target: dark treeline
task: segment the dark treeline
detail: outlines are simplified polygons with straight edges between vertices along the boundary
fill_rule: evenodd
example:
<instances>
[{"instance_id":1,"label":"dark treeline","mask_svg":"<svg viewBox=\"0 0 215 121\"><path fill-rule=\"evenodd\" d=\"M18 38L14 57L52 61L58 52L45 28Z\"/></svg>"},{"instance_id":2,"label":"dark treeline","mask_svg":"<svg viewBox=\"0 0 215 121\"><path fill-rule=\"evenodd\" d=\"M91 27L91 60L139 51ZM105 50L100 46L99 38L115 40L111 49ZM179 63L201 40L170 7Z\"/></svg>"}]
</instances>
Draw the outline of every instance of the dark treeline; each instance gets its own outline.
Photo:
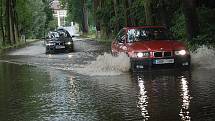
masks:
<instances>
[{"instance_id":1,"label":"dark treeline","mask_svg":"<svg viewBox=\"0 0 215 121\"><path fill-rule=\"evenodd\" d=\"M87 33L89 29L87 28L91 25L96 26L97 31L101 31L104 36L109 37L112 35L117 33L122 27L129 26L155 25L162 25L166 26L175 33L175 37L179 39L189 40L189 42L194 42L200 44L209 44L214 43L215 37L214 31L215 27L215 0L62 0L62 2L66 2L68 3L67 7L69 11L69 15L68 20L78 22L82 27L83 32Z\"/></svg>"},{"instance_id":2,"label":"dark treeline","mask_svg":"<svg viewBox=\"0 0 215 121\"><path fill-rule=\"evenodd\" d=\"M96 30L101 32L104 37L110 37L116 34L122 27L129 26L156 25L162 25L166 26L175 33L175 37L179 39L190 40L187 42L193 42L199 44L214 44L215 36L214 32L215 32L215 0L59 0L63 3L61 4L66 6L68 10L68 15L67 19L68 23L72 21L79 23L84 33L92 32L92 28L96 27ZM12 45L18 43L22 35L24 35L28 38L38 38L42 36L51 28L53 29L56 25L56 21L53 19L52 12L50 8L50 3L54 0L0 0L0 46L5 45Z\"/></svg>"},{"instance_id":3,"label":"dark treeline","mask_svg":"<svg viewBox=\"0 0 215 121\"><path fill-rule=\"evenodd\" d=\"M27 39L28 38L38 38L42 36L49 27L49 23L53 20L52 13L52 11L50 7L50 4L52 0L0 0L0 47L2 46L13 45L19 43L22 35L25 35Z\"/></svg>"}]
</instances>

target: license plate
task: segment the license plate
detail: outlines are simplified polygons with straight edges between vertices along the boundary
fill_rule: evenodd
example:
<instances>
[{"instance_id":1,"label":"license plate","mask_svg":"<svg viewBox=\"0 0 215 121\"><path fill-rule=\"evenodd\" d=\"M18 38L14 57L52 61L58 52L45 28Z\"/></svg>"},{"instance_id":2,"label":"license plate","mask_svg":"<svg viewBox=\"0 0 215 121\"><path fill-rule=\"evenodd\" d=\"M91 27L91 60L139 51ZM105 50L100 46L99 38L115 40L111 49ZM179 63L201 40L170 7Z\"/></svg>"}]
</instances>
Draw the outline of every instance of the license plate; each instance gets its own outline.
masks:
<instances>
[{"instance_id":1,"label":"license plate","mask_svg":"<svg viewBox=\"0 0 215 121\"><path fill-rule=\"evenodd\" d=\"M54 48L59 49L64 49L66 47L64 46L59 46L59 45Z\"/></svg>"},{"instance_id":2,"label":"license plate","mask_svg":"<svg viewBox=\"0 0 215 121\"><path fill-rule=\"evenodd\" d=\"M156 59L156 61L155 59L153 63L156 64L169 64L174 63L174 59Z\"/></svg>"}]
</instances>

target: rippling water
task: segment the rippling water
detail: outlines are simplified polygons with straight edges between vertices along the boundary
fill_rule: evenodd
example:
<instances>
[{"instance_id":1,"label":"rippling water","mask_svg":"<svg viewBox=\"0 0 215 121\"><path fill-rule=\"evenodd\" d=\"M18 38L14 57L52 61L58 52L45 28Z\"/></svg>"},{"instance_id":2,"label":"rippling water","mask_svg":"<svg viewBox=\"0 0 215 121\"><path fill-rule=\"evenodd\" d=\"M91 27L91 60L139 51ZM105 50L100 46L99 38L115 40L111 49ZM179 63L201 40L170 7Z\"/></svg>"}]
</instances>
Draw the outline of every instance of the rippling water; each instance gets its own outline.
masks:
<instances>
[{"instance_id":1,"label":"rippling water","mask_svg":"<svg viewBox=\"0 0 215 121\"><path fill-rule=\"evenodd\" d=\"M0 116L1 121L52 121L190 121L211 121L215 120L215 77L214 59L214 50L203 47L192 53L192 58L193 66L191 70L164 69L138 73L131 73L127 71L129 66L126 60L126 56L122 55L116 58L108 54L102 54L96 60L96 52L78 52L66 54L52 55L33 55L33 57L25 56L18 56L13 55L0 62ZM23 52L18 51L20 55Z\"/></svg>"},{"instance_id":2,"label":"rippling water","mask_svg":"<svg viewBox=\"0 0 215 121\"><path fill-rule=\"evenodd\" d=\"M1 101L0 106L1 106L0 111L1 120L60 120L65 121L69 120L80 121L111 121L128 121L157 120L161 121L194 120L213 119L215 109L214 106L214 98L215 94L214 89L215 84L213 79L209 78L214 74L205 70L201 71L194 71L192 74L190 71L162 70L133 74L123 74L119 76L93 76L83 76L75 73L59 71L52 69L39 68L30 66L1 63L1 88L0 86L1 93L0 97ZM205 77L199 76L200 72L203 74L209 74Z\"/></svg>"}]
</instances>

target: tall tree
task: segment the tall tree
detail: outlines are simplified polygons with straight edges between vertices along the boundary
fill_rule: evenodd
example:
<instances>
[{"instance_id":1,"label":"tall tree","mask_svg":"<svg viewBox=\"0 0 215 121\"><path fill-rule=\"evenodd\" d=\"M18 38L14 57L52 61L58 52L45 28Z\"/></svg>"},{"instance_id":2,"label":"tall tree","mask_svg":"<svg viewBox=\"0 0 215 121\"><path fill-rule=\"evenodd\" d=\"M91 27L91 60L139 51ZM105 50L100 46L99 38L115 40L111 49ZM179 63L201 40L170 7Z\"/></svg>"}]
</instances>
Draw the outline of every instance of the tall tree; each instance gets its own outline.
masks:
<instances>
[{"instance_id":1,"label":"tall tree","mask_svg":"<svg viewBox=\"0 0 215 121\"><path fill-rule=\"evenodd\" d=\"M146 24L149 25L154 25L154 21L152 9L153 9L152 6L152 0L144 0L145 16L146 20Z\"/></svg>"},{"instance_id":2,"label":"tall tree","mask_svg":"<svg viewBox=\"0 0 215 121\"><path fill-rule=\"evenodd\" d=\"M6 24L7 40L7 44L13 45L11 44L16 44L17 38L18 40L17 34L18 36L17 31L16 12L16 0L6 0Z\"/></svg>"},{"instance_id":3,"label":"tall tree","mask_svg":"<svg viewBox=\"0 0 215 121\"><path fill-rule=\"evenodd\" d=\"M169 18L167 9L168 5L167 7L167 1L165 0L159 0L158 3L158 13L157 11L158 15L159 13L158 18L160 21L158 24L166 26L169 26Z\"/></svg>"},{"instance_id":4,"label":"tall tree","mask_svg":"<svg viewBox=\"0 0 215 121\"><path fill-rule=\"evenodd\" d=\"M100 25L100 21L96 13L100 7L101 3L101 0L93 0L94 5L93 9L94 8L93 10L95 23L96 27L96 30L99 31L101 30Z\"/></svg>"},{"instance_id":5,"label":"tall tree","mask_svg":"<svg viewBox=\"0 0 215 121\"><path fill-rule=\"evenodd\" d=\"M191 40L198 35L199 29L199 23L197 14L196 9L195 0L183 0L183 11L185 18L186 25L187 35L188 40Z\"/></svg>"},{"instance_id":6,"label":"tall tree","mask_svg":"<svg viewBox=\"0 0 215 121\"><path fill-rule=\"evenodd\" d=\"M11 24L10 19L11 21L10 16L10 0L6 0L6 12L5 10L6 14L6 34L7 44L12 44L11 41L10 30L11 32L10 28L11 30L10 26L10 22Z\"/></svg>"},{"instance_id":7,"label":"tall tree","mask_svg":"<svg viewBox=\"0 0 215 121\"><path fill-rule=\"evenodd\" d=\"M133 1L131 0L123 0L124 2L124 15L125 19L124 17L125 21L125 26L130 26L134 25L134 21L131 17L130 12L132 11L130 11Z\"/></svg>"},{"instance_id":8,"label":"tall tree","mask_svg":"<svg viewBox=\"0 0 215 121\"><path fill-rule=\"evenodd\" d=\"M4 24L3 17L4 19L3 11L4 1L2 0L0 0L0 26L2 37L2 44L5 45L5 37L4 28ZM1 39L1 38L0 37L0 39Z\"/></svg>"},{"instance_id":9,"label":"tall tree","mask_svg":"<svg viewBox=\"0 0 215 121\"><path fill-rule=\"evenodd\" d=\"M83 29L84 34L85 33L88 33L89 29L88 20L88 11L87 4L86 0L82 0L82 7L83 17L82 15L83 19L82 23Z\"/></svg>"}]
</instances>

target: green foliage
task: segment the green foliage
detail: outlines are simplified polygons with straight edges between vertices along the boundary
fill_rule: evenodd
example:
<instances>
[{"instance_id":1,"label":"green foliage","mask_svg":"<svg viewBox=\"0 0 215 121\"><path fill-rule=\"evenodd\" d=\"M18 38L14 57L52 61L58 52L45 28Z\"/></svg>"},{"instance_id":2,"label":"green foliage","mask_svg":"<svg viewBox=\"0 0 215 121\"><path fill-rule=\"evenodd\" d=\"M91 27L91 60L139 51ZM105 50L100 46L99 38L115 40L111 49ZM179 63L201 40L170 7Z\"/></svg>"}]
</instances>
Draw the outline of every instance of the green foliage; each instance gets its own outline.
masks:
<instances>
[{"instance_id":1,"label":"green foliage","mask_svg":"<svg viewBox=\"0 0 215 121\"><path fill-rule=\"evenodd\" d=\"M49 22L49 23L47 27L48 27L48 31L53 31L58 27L57 22L57 21L58 20L54 19L50 21Z\"/></svg>"},{"instance_id":2,"label":"green foliage","mask_svg":"<svg viewBox=\"0 0 215 121\"><path fill-rule=\"evenodd\" d=\"M144 5L144 1L142 0L137 0L133 2L131 6L130 6L128 10L130 11L129 18L132 18L130 19L138 22L134 24L136 25L134 26L141 26L145 25L145 14Z\"/></svg>"},{"instance_id":3,"label":"green foliage","mask_svg":"<svg viewBox=\"0 0 215 121\"><path fill-rule=\"evenodd\" d=\"M17 29L19 37L19 39L22 34L26 35L26 38L41 38L48 29L49 31L49 21L51 21L53 20L52 11L50 7L50 2L53 0L13 0L16 1L14 13L16 14L15 17L17 25ZM8 31L6 28L7 28L7 25L8 21L6 21L6 8L5 6L6 0L0 0L0 13L2 14L1 17L0 22L2 23L3 21L3 32L5 33L4 37L5 36ZM0 24L0 28L1 32L0 35L1 35L0 39L2 39L2 24Z\"/></svg>"},{"instance_id":4,"label":"green foliage","mask_svg":"<svg viewBox=\"0 0 215 121\"><path fill-rule=\"evenodd\" d=\"M98 17L101 24L101 29L102 27L104 34L103 32L103 37L106 34L107 35L115 25L117 23L115 22L117 18L114 15L113 17L114 12L113 10L113 6L112 2L108 0L104 0L104 3L107 5L98 8L96 12L97 19Z\"/></svg>"},{"instance_id":5,"label":"green foliage","mask_svg":"<svg viewBox=\"0 0 215 121\"><path fill-rule=\"evenodd\" d=\"M68 7L67 5L68 11L68 16L67 20L70 21L72 21L80 24L81 25L83 21L82 20L83 16L82 9L81 10L82 6L81 1L79 0L68 0Z\"/></svg>"},{"instance_id":6,"label":"green foliage","mask_svg":"<svg viewBox=\"0 0 215 121\"><path fill-rule=\"evenodd\" d=\"M93 10L93 1L91 0L68 0L67 3L68 17L66 19L69 23L70 25L70 22L74 22L80 24L78 25L82 25L83 26L79 26L81 27L79 28L83 30L84 16L83 10L84 2L86 2L86 4L88 12L88 21L89 25L94 25ZM62 2L66 0L61 0Z\"/></svg>"},{"instance_id":7,"label":"green foliage","mask_svg":"<svg viewBox=\"0 0 215 121\"><path fill-rule=\"evenodd\" d=\"M152 25L165 25L169 28L174 32L177 39L187 40L187 35L189 34L187 31L187 24L185 20L186 19L184 15L186 11L183 8L183 1L179 0L115 0L60 0L61 4L65 7L67 7L68 13L68 17L65 19L68 21L67 25L69 25L71 21L78 23L79 25L83 25L84 21L83 7L85 2L88 10L88 19L89 23L90 33L95 33L95 24L98 24L101 29L101 33L106 37L110 37L117 34L119 30L127 25L134 26L141 26L146 25L147 22L152 23ZM44 35L47 31L56 29L57 23L54 19L52 15L52 11L49 5L52 0L16 0L16 10L18 22L18 30L20 34L25 34L29 37L34 38L39 38ZM200 45L204 44L208 45L215 44L214 39L215 41L215 8L206 1L198 1L199 3L197 14L199 18L198 22L201 28L197 36L191 41L186 41L192 45ZM5 5L1 4L5 4L6 0L0 0L0 9L2 13L5 13ZM1 23L3 20L3 31L6 27L6 20L4 15L0 20ZM98 6L94 6L94 2L98 2ZM202 7L205 5L209 5L211 7ZM80 26L81 29L84 26Z\"/></svg>"},{"instance_id":8,"label":"green foliage","mask_svg":"<svg viewBox=\"0 0 215 121\"><path fill-rule=\"evenodd\" d=\"M202 7L198 9L199 22L200 26L200 31L197 37L196 37L189 41L187 41L186 38L185 21L184 15L180 11L176 12L174 17L172 20L173 25L171 26L171 30L175 33L175 37L178 39L186 40L186 43L187 42L190 49L193 50L194 50L200 46L204 45L211 46L215 46L215 33L214 35L215 29L215 21L214 23L215 17L215 9L205 8L206 7Z\"/></svg>"},{"instance_id":9,"label":"green foliage","mask_svg":"<svg viewBox=\"0 0 215 121\"><path fill-rule=\"evenodd\" d=\"M172 20L173 25L171 26L170 30L174 33L174 37L178 39L186 40L186 36L185 23L185 18L183 14L179 11L178 11L174 13L176 14L175 15L173 19Z\"/></svg>"},{"instance_id":10,"label":"green foliage","mask_svg":"<svg viewBox=\"0 0 215 121\"><path fill-rule=\"evenodd\" d=\"M49 23L55 21L53 16L53 12L51 7L50 4L50 2L53 0L43 0L44 6L44 10L43 11L45 12L46 16L46 20L45 25L46 33L48 33L46 32L52 29L54 29L52 28L57 26L57 21L55 25ZM49 26L52 25L54 26Z\"/></svg>"},{"instance_id":11,"label":"green foliage","mask_svg":"<svg viewBox=\"0 0 215 121\"><path fill-rule=\"evenodd\" d=\"M190 40L189 45L192 51L193 50L194 50L200 46L205 45L209 47L215 47L215 22L214 24L215 16L215 9L201 8L199 8L199 12L200 28L201 28L200 31L199 35L191 41Z\"/></svg>"},{"instance_id":12,"label":"green foliage","mask_svg":"<svg viewBox=\"0 0 215 121\"><path fill-rule=\"evenodd\" d=\"M203 7L204 8L200 8L198 9L200 24L200 32L199 36L194 40L202 41L200 42L198 43L200 44L204 44L208 45L215 44L215 21L214 23L215 17L215 8L213 9L211 9Z\"/></svg>"}]
</instances>

